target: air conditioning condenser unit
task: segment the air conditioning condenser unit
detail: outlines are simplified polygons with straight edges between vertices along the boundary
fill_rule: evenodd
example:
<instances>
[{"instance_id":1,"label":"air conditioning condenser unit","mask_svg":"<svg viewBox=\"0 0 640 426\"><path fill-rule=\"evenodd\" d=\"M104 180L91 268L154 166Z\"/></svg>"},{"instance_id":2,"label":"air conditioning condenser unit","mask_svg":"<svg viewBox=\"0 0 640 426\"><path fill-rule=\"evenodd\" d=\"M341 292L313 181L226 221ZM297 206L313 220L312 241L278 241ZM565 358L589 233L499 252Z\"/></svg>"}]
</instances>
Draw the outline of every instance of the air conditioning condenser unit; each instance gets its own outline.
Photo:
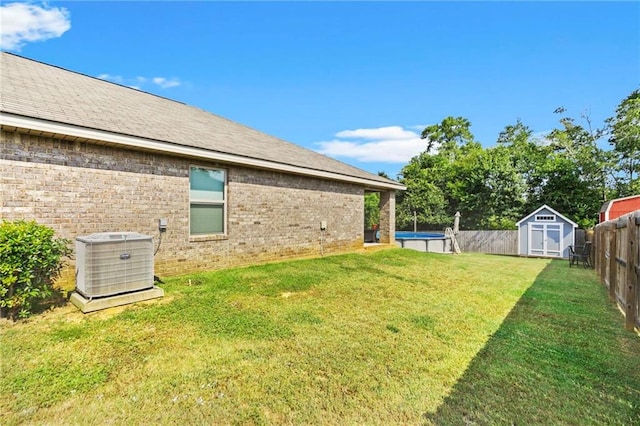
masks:
<instances>
[{"instance_id":1,"label":"air conditioning condenser unit","mask_svg":"<svg viewBox=\"0 0 640 426\"><path fill-rule=\"evenodd\" d=\"M154 270L153 237L135 232L109 232L107 233L97 233L76 238L76 291L87 299L98 298L154 288Z\"/></svg>"}]
</instances>

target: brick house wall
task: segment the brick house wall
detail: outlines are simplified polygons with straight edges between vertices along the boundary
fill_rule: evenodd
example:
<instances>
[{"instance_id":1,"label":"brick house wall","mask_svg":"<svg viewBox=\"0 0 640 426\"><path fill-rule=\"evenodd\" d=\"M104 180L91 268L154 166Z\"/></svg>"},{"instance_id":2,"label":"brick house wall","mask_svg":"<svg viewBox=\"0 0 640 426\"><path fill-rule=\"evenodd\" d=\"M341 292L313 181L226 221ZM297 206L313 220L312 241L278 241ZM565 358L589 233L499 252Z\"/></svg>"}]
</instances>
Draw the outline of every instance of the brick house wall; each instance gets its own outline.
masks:
<instances>
[{"instance_id":1,"label":"brick house wall","mask_svg":"<svg viewBox=\"0 0 640 426\"><path fill-rule=\"evenodd\" d=\"M151 152L127 150L111 146L1 131L0 184L2 191L0 202L0 219L33 219L54 229L57 235L75 241L76 237L97 232L134 231L153 236L156 246L158 242L158 218L168 218L168 227L155 260L155 274L162 276L284 259L352 251L362 247L364 222L364 188L355 184L170 156ZM227 171L227 236L189 237L189 170L190 166L221 168ZM65 281L73 279L71 264L64 276ZM321 220L327 220L327 231L320 231Z\"/></svg>"}]
</instances>

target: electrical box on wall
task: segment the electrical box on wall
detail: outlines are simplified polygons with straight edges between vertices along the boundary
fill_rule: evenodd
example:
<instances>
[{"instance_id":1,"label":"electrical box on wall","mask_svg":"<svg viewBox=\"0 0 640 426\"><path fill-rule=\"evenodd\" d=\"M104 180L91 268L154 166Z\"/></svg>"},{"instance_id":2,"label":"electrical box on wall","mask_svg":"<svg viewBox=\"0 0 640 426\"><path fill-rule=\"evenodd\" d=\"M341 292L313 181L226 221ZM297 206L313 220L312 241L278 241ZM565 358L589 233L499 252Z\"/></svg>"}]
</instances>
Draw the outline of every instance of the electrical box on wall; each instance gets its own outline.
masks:
<instances>
[{"instance_id":1,"label":"electrical box on wall","mask_svg":"<svg viewBox=\"0 0 640 426\"><path fill-rule=\"evenodd\" d=\"M322 220L320 225L320 229L323 230L323 231L327 229L327 222L326 220Z\"/></svg>"},{"instance_id":2,"label":"electrical box on wall","mask_svg":"<svg viewBox=\"0 0 640 426\"><path fill-rule=\"evenodd\" d=\"M165 218L160 218L158 222L159 231L161 232L165 232L167 229L167 219Z\"/></svg>"}]
</instances>

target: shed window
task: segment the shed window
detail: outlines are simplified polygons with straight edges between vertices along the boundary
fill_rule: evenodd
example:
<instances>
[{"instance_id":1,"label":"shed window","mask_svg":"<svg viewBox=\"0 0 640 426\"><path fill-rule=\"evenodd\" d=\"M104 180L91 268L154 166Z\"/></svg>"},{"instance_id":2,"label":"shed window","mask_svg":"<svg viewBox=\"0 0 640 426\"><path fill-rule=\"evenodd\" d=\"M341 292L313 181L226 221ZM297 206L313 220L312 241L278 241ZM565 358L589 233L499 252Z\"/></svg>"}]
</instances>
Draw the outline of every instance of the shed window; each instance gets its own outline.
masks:
<instances>
[{"instance_id":1,"label":"shed window","mask_svg":"<svg viewBox=\"0 0 640 426\"><path fill-rule=\"evenodd\" d=\"M190 235L225 234L225 222L226 198L225 194L226 178L225 170L213 169L208 169L197 167L191 167L190 172Z\"/></svg>"},{"instance_id":2,"label":"shed window","mask_svg":"<svg viewBox=\"0 0 640 426\"><path fill-rule=\"evenodd\" d=\"M554 215L536 215L535 219L536 221L545 222L553 222L556 220L556 216Z\"/></svg>"}]
</instances>

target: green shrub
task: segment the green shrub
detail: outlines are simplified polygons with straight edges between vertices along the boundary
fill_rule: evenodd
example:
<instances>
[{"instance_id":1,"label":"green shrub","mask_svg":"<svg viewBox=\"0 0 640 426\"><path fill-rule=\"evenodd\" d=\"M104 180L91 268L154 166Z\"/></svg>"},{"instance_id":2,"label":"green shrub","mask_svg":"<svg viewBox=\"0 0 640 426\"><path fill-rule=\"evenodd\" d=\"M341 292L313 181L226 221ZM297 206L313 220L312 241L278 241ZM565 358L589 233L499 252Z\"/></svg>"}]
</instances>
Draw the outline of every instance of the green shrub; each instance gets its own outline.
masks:
<instances>
[{"instance_id":1,"label":"green shrub","mask_svg":"<svg viewBox=\"0 0 640 426\"><path fill-rule=\"evenodd\" d=\"M64 265L64 257L70 256L69 240L54 237L54 231L50 228L32 221L17 220L19 221L1 221L0 226L0 317L9 317L13 319L26 317L31 313L32 303L36 300L45 298L51 295L53 290L53 282L59 275Z\"/></svg>"}]
</instances>

